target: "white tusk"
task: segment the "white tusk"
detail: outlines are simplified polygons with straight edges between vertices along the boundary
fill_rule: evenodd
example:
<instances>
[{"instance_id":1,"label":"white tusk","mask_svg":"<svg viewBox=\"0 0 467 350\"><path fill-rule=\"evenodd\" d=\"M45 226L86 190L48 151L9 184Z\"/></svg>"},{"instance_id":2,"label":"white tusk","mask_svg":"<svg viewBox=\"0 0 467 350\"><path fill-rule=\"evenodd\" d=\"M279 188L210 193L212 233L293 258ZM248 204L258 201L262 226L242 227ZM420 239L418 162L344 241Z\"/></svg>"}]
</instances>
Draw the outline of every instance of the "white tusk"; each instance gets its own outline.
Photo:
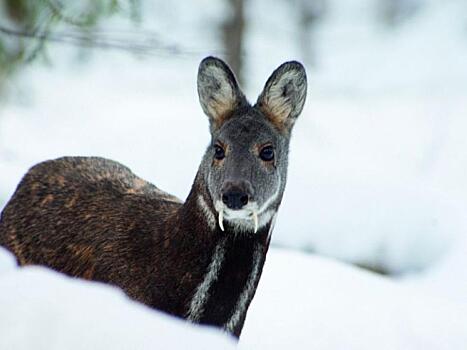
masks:
<instances>
[{"instance_id":1,"label":"white tusk","mask_svg":"<svg viewBox=\"0 0 467 350\"><path fill-rule=\"evenodd\" d=\"M258 229L258 215L256 211L255 210L252 214L253 219L254 223L254 233L257 233Z\"/></svg>"},{"instance_id":2,"label":"white tusk","mask_svg":"<svg viewBox=\"0 0 467 350\"><path fill-rule=\"evenodd\" d=\"M226 231L224 230L223 221L223 209L219 211L219 214L218 219L220 228L222 231Z\"/></svg>"}]
</instances>

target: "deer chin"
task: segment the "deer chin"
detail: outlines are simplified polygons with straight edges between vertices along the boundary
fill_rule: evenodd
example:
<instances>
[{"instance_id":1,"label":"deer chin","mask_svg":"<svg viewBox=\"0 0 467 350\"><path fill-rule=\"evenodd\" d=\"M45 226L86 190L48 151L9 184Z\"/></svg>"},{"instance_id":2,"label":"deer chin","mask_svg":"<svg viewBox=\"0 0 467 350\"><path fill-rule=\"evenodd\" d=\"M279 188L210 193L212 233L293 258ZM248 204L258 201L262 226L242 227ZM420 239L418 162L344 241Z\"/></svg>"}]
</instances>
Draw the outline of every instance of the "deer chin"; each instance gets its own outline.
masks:
<instances>
[{"instance_id":1,"label":"deer chin","mask_svg":"<svg viewBox=\"0 0 467 350\"><path fill-rule=\"evenodd\" d=\"M236 210L225 209L223 212L223 219L240 231L249 231L253 230L253 233L257 233L258 229L258 215L256 210L250 210L246 209Z\"/></svg>"},{"instance_id":2,"label":"deer chin","mask_svg":"<svg viewBox=\"0 0 467 350\"><path fill-rule=\"evenodd\" d=\"M236 231L245 232L249 232L253 231L255 235L258 231L258 229L266 225L271 219L275 211L266 211L260 214L258 212L258 205L255 203L248 204L245 208L238 210L233 210L228 208L220 201L215 203L215 208L218 213L218 220L219 226L222 231L225 231L224 222L228 222Z\"/></svg>"}]
</instances>

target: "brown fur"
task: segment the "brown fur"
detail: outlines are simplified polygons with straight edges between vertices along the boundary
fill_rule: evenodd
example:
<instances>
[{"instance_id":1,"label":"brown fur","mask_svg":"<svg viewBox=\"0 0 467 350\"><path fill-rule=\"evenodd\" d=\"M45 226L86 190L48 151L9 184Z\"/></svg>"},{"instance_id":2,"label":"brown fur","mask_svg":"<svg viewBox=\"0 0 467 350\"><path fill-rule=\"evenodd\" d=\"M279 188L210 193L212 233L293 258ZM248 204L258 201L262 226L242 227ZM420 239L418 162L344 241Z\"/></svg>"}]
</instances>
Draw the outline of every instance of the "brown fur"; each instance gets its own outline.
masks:
<instances>
[{"instance_id":1,"label":"brown fur","mask_svg":"<svg viewBox=\"0 0 467 350\"><path fill-rule=\"evenodd\" d=\"M202 281L214 248L223 233L207 229L205 219L196 205L196 196L204 191L204 185L197 179L185 205L177 198L162 191L153 185L137 177L127 168L116 162L100 158L66 157L37 164L25 175L13 196L2 213L0 224L0 244L14 253L20 265L33 264L45 265L71 276L109 283L120 287L132 298L150 306L180 317L185 317L189 304L197 286ZM248 278L249 268L238 269L238 262L231 260L231 273L227 265L226 287L218 286L218 298L230 304L241 291L241 284ZM222 308L217 311L217 306L212 306L213 317L201 318L201 323L222 325ZM242 251L251 245L232 238L230 250L248 263L248 257L242 258ZM251 240L266 246L266 231ZM233 334L238 336L242 328L245 314ZM235 290L237 280L240 286Z\"/></svg>"}]
</instances>

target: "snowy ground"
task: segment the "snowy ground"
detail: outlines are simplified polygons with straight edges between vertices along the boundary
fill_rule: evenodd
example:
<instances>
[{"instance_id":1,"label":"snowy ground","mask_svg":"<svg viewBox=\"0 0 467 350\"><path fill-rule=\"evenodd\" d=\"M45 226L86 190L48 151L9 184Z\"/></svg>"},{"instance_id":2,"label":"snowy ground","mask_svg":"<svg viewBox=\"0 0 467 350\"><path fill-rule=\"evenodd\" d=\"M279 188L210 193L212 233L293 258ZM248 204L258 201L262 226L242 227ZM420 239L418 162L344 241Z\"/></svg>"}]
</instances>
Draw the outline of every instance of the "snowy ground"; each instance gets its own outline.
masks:
<instances>
[{"instance_id":1,"label":"snowy ground","mask_svg":"<svg viewBox=\"0 0 467 350\"><path fill-rule=\"evenodd\" d=\"M316 37L320 54L316 68L309 67L309 101L293 133L287 189L273 237L273 245L304 249L346 261L357 262L399 274L398 279L382 277L323 258L273 249L267 260L264 276L249 313L241 345L254 349L295 348L344 349L463 349L467 343L467 272L467 151L467 65L466 4L462 0L431 1L421 13L394 31L388 33L373 20L374 0L355 0L350 2L330 1L331 14L322 24ZM86 65L70 63L71 51L51 47L54 64L50 69L37 65L30 66L12 85L12 101L0 109L0 202L7 199L28 167L41 160L67 155L97 155L115 159L129 166L137 174L182 198L187 194L209 138L207 121L198 104L195 85L197 65L203 56L219 50L218 42L204 22L220 21L219 8L200 0L207 13L193 16L189 7L175 2L176 9L168 6L162 20L149 26L194 49L195 54L176 58L158 57L142 60L110 52L95 53ZM246 94L254 100L271 71L286 59L301 58L298 46L291 38L297 33L287 1L250 1L254 19L248 44ZM14 294L44 277L86 294L87 286L49 274L41 269L11 270L6 274L0 262L0 285L12 292L0 294L3 323L3 305L11 305L9 317L34 320L42 302L30 294L30 313L14 314L20 302ZM143 324L155 322L134 336L156 329L167 320L137 308L134 318L144 318ZM50 301L52 290L38 281L42 299ZM19 335L28 334L28 324L17 323ZM94 312L75 321L85 325ZM123 319L116 315L116 330L122 329ZM50 331L62 325L50 323Z\"/></svg>"},{"instance_id":2,"label":"snowy ground","mask_svg":"<svg viewBox=\"0 0 467 350\"><path fill-rule=\"evenodd\" d=\"M430 294L423 285L399 282L318 256L271 248L260 285L247 317L239 349L353 349L357 350L390 349L439 349L462 350L467 342L467 303L453 300L440 294ZM137 349L165 348L170 349L229 349L235 347L232 339L219 331L204 327L196 327L171 318L129 300L118 290L105 285L72 279L40 267L15 268L7 252L0 248L0 348L13 350L26 349Z\"/></svg>"},{"instance_id":3,"label":"snowy ground","mask_svg":"<svg viewBox=\"0 0 467 350\"><path fill-rule=\"evenodd\" d=\"M467 342L467 302L455 302L440 295L432 295L423 287L414 287L321 257L282 250L273 250L269 256L261 282L247 318L241 343L255 349L353 349L357 350L384 349L465 349Z\"/></svg>"},{"instance_id":4,"label":"snowy ground","mask_svg":"<svg viewBox=\"0 0 467 350\"><path fill-rule=\"evenodd\" d=\"M4 249L0 249L0 349L10 350L95 349L152 349L156 348L173 349L235 349L235 341L216 330L206 327L197 327L154 311L138 303L130 301L121 291L103 284L88 282L70 278L41 267L28 267L17 269L13 259Z\"/></svg>"}]
</instances>

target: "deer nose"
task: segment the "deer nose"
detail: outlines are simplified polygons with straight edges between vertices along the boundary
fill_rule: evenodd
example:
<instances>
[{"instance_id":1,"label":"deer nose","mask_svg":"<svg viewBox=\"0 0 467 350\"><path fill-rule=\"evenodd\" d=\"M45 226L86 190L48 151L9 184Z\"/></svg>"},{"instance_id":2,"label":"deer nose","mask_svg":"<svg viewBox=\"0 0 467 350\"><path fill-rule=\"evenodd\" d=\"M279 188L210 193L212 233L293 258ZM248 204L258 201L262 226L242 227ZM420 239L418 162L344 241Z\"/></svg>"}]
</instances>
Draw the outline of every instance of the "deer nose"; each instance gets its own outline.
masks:
<instances>
[{"instance_id":1,"label":"deer nose","mask_svg":"<svg viewBox=\"0 0 467 350\"><path fill-rule=\"evenodd\" d=\"M227 181L224 185L222 191L222 202L230 209L238 210L243 208L249 201L252 195L251 184L245 181L237 182Z\"/></svg>"}]
</instances>

